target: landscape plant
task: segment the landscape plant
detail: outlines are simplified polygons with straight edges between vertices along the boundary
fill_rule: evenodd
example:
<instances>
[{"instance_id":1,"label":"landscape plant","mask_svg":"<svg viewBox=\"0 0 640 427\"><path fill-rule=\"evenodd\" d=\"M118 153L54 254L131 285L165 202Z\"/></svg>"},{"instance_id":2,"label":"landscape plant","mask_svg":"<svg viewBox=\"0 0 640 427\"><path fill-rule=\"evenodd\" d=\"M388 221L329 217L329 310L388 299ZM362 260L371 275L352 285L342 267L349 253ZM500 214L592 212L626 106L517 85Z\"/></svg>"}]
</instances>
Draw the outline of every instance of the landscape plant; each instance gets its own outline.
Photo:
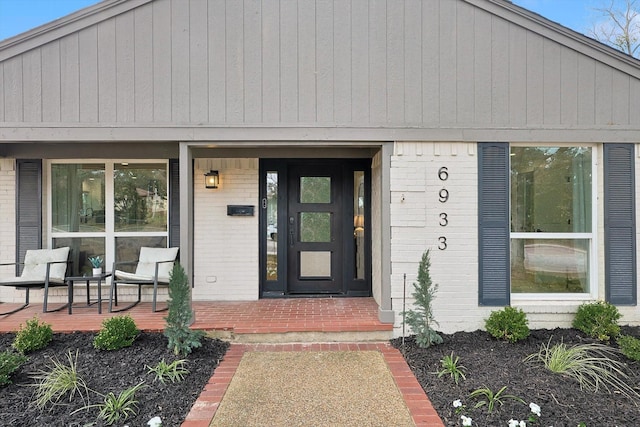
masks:
<instances>
[{"instance_id":1,"label":"landscape plant","mask_svg":"<svg viewBox=\"0 0 640 427\"><path fill-rule=\"evenodd\" d=\"M168 348L172 349L176 355L180 354L185 356L191 353L193 349L201 346L201 340L205 335L204 331L198 330L193 330L189 328L193 318L193 313L190 303L190 290L187 276L183 268L179 263L175 263L170 276L169 289L168 314L165 318L166 323L164 334L168 339Z\"/></svg>"},{"instance_id":2,"label":"landscape plant","mask_svg":"<svg viewBox=\"0 0 640 427\"><path fill-rule=\"evenodd\" d=\"M629 335L620 335L617 340L617 342L621 352L629 359L635 361L640 361L640 339Z\"/></svg>"},{"instance_id":3,"label":"landscape plant","mask_svg":"<svg viewBox=\"0 0 640 427\"><path fill-rule=\"evenodd\" d=\"M45 369L39 371L31 377L36 381L35 403L37 407L41 409L45 407L49 404L56 405L67 393L71 402L77 393L84 401L88 396L88 389L85 381L79 374L77 368L77 362L78 352L77 349L74 357L70 349L67 355L67 365L54 358L51 359L51 364Z\"/></svg>"},{"instance_id":4,"label":"landscape plant","mask_svg":"<svg viewBox=\"0 0 640 427\"><path fill-rule=\"evenodd\" d=\"M414 302L415 309L404 311L405 321L411 328L415 336L416 342L420 347L425 348L435 344L441 344L443 341L441 336L435 331L434 327L438 325L433 313L432 303L435 298L438 288L438 284L434 284L430 276L430 250L426 250L423 254L419 264L417 277L418 283L413 283L414 291L412 295Z\"/></svg>"},{"instance_id":5,"label":"landscape plant","mask_svg":"<svg viewBox=\"0 0 640 427\"><path fill-rule=\"evenodd\" d=\"M12 344L12 347L21 353L26 354L46 347L53 340L53 331L51 325L44 322L40 323L36 315L33 318L26 321L26 326L20 325L19 329Z\"/></svg>"},{"instance_id":6,"label":"landscape plant","mask_svg":"<svg viewBox=\"0 0 640 427\"><path fill-rule=\"evenodd\" d=\"M530 332L526 315L521 309L508 306L503 309L492 311L490 315L485 321L485 329L495 338L505 340L514 343L528 337Z\"/></svg>"},{"instance_id":7,"label":"landscape plant","mask_svg":"<svg viewBox=\"0 0 640 427\"><path fill-rule=\"evenodd\" d=\"M609 342L612 338L616 338L620 333L620 327L617 321L622 317L616 306L604 301L598 301L593 303L584 303L579 306L572 324L573 327L598 340Z\"/></svg>"},{"instance_id":8,"label":"landscape plant","mask_svg":"<svg viewBox=\"0 0 640 427\"><path fill-rule=\"evenodd\" d=\"M186 368L187 360L183 359L174 361L168 365L163 358L154 368L147 365L148 373L154 373L155 375L154 381L158 380L164 384L167 379L173 383L182 381L189 372Z\"/></svg>"},{"instance_id":9,"label":"landscape plant","mask_svg":"<svg viewBox=\"0 0 640 427\"><path fill-rule=\"evenodd\" d=\"M440 360L441 365L441 369L438 373L438 379L444 375L449 374L454 381L456 385L459 383L460 378L466 379L464 372L465 368L463 365L459 364L459 356L455 356L452 351L450 355L446 355Z\"/></svg>"},{"instance_id":10,"label":"landscape plant","mask_svg":"<svg viewBox=\"0 0 640 427\"><path fill-rule=\"evenodd\" d=\"M125 421L130 415L135 415L138 405L138 401L135 397L135 393L145 387L144 381L123 391L116 396L112 391L103 396L104 400L102 403L85 406L73 412L76 413L83 410L94 408L99 408L98 419L103 420L106 425L112 425L120 421Z\"/></svg>"},{"instance_id":11,"label":"landscape plant","mask_svg":"<svg viewBox=\"0 0 640 427\"><path fill-rule=\"evenodd\" d=\"M598 343L591 343L579 344L568 347L563 343L558 343L552 346L548 343L541 345L539 352L526 356L525 361L539 361L549 370L555 373L561 374L577 381L581 389L597 393L602 387L611 393L611 389L616 389L622 394L632 399L640 397L637 391L628 383L629 377L626 371L626 364L615 359L617 352L614 348Z\"/></svg>"},{"instance_id":12,"label":"landscape plant","mask_svg":"<svg viewBox=\"0 0 640 427\"><path fill-rule=\"evenodd\" d=\"M489 413L493 412L497 403L502 406L507 399L514 400L524 404L524 400L514 395L504 394L508 386L504 386L495 393L487 386L477 389L470 393L470 398L480 399L473 408L479 408L486 405Z\"/></svg>"},{"instance_id":13,"label":"landscape plant","mask_svg":"<svg viewBox=\"0 0 640 427\"><path fill-rule=\"evenodd\" d=\"M8 349L0 353L0 386L8 385L12 383L11 377L29 358L23 354Z\"/></svg>"},{"instance_id":14,"label":"landscape plant","mask_svg":"<svg viewBox=\"0 0 640 427\"><path fill-rule=\"evenodd\" d=\"M101 329L94 339L94 348L102 350L115 350L131 346L134 341L139 334L139 331L133 319L130 315L122 315L103 320Z\"/></svg>"}]
</instances>

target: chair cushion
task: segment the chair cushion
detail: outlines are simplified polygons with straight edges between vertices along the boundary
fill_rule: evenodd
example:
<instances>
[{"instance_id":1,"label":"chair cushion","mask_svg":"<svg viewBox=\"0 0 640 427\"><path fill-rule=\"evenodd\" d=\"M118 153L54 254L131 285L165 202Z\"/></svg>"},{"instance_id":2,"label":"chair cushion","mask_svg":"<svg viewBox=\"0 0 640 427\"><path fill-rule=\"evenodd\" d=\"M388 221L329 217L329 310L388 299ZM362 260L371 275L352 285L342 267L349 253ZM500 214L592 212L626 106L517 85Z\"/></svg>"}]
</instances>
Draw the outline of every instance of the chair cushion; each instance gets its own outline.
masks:
<instances>
[{"instance_id":1,"label":"chair cushion","mask_svg":"<svg viewBox=\"0 0 640 427\"><path fill-rule=\"evenodd\" d=\"M125 271L117 270L116 269L115 274L116 279L120 280L143 281L152 281L153 277L151 276L147 276L139 275Z\"/></svg>"},{"instance_id":2,"label":"chair cushion","mask_svg":"<svg viewBox=\"0 0 640 427\"><path fill-rule=\"evenodd\" d=\"M174 265L174 262L177 256L179 248L161 248L141 247L139 258L135 273L136 276L144 276L155 277L155 263L161 261L172 261L160 263L158 267L158 280L164 282L168 282Z\"/></svg>"},{"instance_id":3,"label":"chair cushion","mask_svg":"<svg viewBox=\"0 0 640 427\"><path fill-rule=\"evenodd\" d=\"M47 262L60 262L51 265L49 276L50 281L64 281L70 247L62 247L54 249L27 250L25 255L24 266L21 276L22 278L36 280L44 280L46 275Z\"/></svg>"}]
</instances>

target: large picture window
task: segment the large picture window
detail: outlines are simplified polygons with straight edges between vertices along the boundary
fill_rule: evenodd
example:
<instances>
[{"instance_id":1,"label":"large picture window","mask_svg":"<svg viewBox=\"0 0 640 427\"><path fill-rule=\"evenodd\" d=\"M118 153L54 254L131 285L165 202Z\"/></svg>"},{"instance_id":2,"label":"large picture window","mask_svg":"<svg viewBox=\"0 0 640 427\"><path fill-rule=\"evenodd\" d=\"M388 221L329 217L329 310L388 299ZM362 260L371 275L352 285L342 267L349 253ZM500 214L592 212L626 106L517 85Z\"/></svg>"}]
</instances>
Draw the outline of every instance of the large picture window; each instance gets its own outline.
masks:
<instances>
[{"instance_id":1,"label":"large picture window","mask_svg":"<svg viewBox=\"0 0 640 427\"><path fill-rule=\"evenodd\" d=\"M595 266L592 257L594 249L593 202L593 183L594 157L592 147L534 147L510 146L510 198L511 294L587 294L593 292L591 280Z\"/></svg>"},{"instance_id":2,"label":"large picture window","mask_svg":"<svg viewBox=\"0 0 640 427\"><path fill-rule=\"evenodd\" d=\"M108 269L114 260L135 260L140 246L166 247L168 239L168 181L167 162L117 162L75 163L61 162L51 162L50 177L50 203L49 228L53 247L70 246L74 255L73 274L84 274L90 272L88 257L101 256L105 261L104 267Z\"/></svg>"}]
</instances>

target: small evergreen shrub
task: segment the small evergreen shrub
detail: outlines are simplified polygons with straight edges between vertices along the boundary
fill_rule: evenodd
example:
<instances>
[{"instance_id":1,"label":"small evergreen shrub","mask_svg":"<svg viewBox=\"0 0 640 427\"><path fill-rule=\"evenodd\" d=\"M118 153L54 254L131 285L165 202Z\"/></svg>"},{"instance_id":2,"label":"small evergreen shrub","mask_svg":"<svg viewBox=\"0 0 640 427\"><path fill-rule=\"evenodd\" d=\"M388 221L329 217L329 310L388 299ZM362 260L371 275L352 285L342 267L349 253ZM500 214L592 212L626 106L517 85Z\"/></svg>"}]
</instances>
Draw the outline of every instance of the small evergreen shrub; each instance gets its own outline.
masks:
<instances>
[{"instance_id":1,"label":"small evergreen shrub","mask_svg":"<svg viewBox=\"0 0 640 427\"><path fill-rule=\"evenodd\" d=\"M620 335L617 340L620 350L625 356L631 360L636 361L640 361L640 339L627 335Z\"/></svg>"},{"instance_id":2,"label":"small evergreen shrub","mask_svg":"<svg viewBox=\"0 0 640 427\"><path fill-rule=\"evenodd\" d=\"M53 331L50 325L44 322L40 323L37 317L31 319L26 321L26 326L21 325L12 344L12 347L21 353L26 354L30 352L44 348L50 343L53 338Z\"/></svg>"},{"instance_id":3,"label":"small evergreen shrub","mask_svg":"<svg viewBox=\"0 0 640 427\"><path fill-rule=\"evenodd\" d=\"M622 317L616 306L604 301L599 301L594 303L585 303L579 306L575 317L573 321L572 326L590 336L599 340L608 342L612 338L616 338L620 333L620 327L617 322Z\"/></svg>"},{"instance_id":4,"label":"small evergreen shrub","mask_svg":"<svg viewBox=\"0 0 640 427\"><path fill-rule=\"evenodd\" d=\"M416 342L420 347L425 348L435 344L439 344L443 342L442 338L434 329L438 324L433 315L432 303L438 288L438 284L433 284L430 275L430 251L428 250L423 253L418 270L418 283L412 283L415 290L412 295L415 301L416 310L408 310L404 313L406 323L409 325L416 336Z\"/></svg>"},{"instance_id":5,"label":"small evergreen shrub","mask_svg":"<svg viewBox=\"0 0 640 427\"><path fill-rule=\"evenodd\" d=\"M6 350L0 353L0 386L11 384L11 380L10 378L13 373L19 369L21 365L25 363L28 359L25 355L10 350Z\"/></svg>"},{"instance_id":6,"label":"small evergreen shrub","mask_svg":"<svg viewBox=\"0 0 640 427\"><path fill-rule=\"evenodd\" d=\"M121 316L115 316L104 320L101 329L95 338L93 343L95 348L101 350L115 350L130 346L138 335L139 331L134 321L129 314Z\"/></svg>"},{"instance_id":7,"label":"small evergreen shrub","mask_svg":"<svg viewBox=\"0 0 640 427\"><path fill-rule=\"evenodd\" d=\"M191 353L193 349L201 346L201 340L205 335L204 331L198 330L192 330L188 327L192 323L193 313L190 304L190 290L187 276L183 268L179 263L175 263L171 273L168 292L169 296L168 305L168 314L165 318L166 324L164 332L164 336L168 338L168 348L173 349L175 355L181 354L185 356Z\"/></svg>"},{"instance_id":8,"label":"small evergreen shrub","mask_svg":"<svg viewBox=\"0 0 640 427\"><path fill-rule=\"evenodd\" d=\"M485 328L492 336L498 339L502 339L513 343L528 337L530 332L526 315L521 309L517 309L513 307L506 307L502 310L493 311L485 321Z\"/></svg>"}]
</instances>

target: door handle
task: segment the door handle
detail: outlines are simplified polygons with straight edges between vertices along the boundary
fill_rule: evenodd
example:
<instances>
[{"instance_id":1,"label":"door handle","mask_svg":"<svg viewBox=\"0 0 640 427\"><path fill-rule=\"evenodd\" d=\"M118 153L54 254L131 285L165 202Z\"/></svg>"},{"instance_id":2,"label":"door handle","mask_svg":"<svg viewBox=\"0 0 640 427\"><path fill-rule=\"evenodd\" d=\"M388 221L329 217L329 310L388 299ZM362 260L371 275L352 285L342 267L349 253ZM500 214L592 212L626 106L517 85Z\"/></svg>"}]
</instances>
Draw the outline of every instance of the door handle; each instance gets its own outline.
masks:
<instances>
[{"instance_id":1,"label":"door handle","mask_svg":"<svg viewBox=\"0 0 640 427\"><path fill-rule=\"evenodd\" d=\"M295 242L295 219L292 215L289 219L289 242L291 247L293 247Z\"/></svg>"}]
</instances>

